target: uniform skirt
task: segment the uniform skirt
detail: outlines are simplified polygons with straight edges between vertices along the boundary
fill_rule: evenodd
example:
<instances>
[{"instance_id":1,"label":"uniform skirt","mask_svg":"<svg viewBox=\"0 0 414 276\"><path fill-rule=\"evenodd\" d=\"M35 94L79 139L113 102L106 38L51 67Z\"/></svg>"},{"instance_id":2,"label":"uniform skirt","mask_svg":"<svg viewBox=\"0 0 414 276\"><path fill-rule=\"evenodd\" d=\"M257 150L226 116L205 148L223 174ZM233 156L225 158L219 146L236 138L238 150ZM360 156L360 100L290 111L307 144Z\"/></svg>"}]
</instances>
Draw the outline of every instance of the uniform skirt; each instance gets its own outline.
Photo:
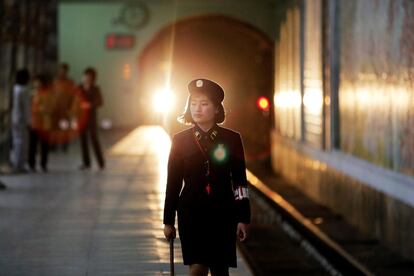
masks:
<instances>
[{"instance_id":1,"label":"uniform skirt","mask_svg":"<svg viewBox=\"0 0 414 276\"><path fill-rule=\"evenodd\" d=\"M197 206L178 207L178 229L182 248L183 260L185 265L198 264L202 264L208 266L222 266L237 267L236 246L236 231L237 227L231 206L225 206L212 202L206 201L201 204L197 204Z\"/></svg>"}]
</instances>

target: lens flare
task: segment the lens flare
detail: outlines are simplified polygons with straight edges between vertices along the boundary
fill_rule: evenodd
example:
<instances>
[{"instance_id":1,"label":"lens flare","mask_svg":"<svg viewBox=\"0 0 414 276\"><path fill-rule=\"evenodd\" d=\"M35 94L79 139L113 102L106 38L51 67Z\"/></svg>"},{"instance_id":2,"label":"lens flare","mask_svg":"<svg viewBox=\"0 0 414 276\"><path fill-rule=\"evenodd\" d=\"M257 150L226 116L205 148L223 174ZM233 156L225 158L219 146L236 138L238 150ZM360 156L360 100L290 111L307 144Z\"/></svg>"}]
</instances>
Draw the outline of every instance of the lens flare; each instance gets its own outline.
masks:
<instances>
[{"instance_id":1,"label":"lens flare","mask_svg":"<svg viewBox=\"0 0 414 276\"><path fill-rule=\"evenodd\" d=\"M65 130L69 129L69 125L70 127L69 121L65 119L61 119L59 122L59 127L61 130Z\"/></svg>"},{"instance_id":2,"label":"lens flare","mask_svg":"<svg viewBox=\"0 0 414 276\"><path fill-rule=\"evenodd\" d=\"M105 118L107 119L102 119L101 122L101 128L105 130L108 130L112 128L113 124L111 119Z\"/></svg>"},{"instance_id":3,"label":"lens flare","mask_svg":"<svg viewBox=\"0 0 414 276\"><path fill-rule=\"evenodd\" d=\"M227 153L226 149L223 144L219 144L215 150L213 152L213 156L215 160L219 162L223 162L225 159L226 161Z\"/></svg>"},{"instance_id":4,"label":"lens flare","mask_svg":"<svg viewBox=\"0 0 414 276\"><path fill-rule=\"evenodd\" d=\"M153 99L153 103L154 109L158 112L163 113L167 113L172 109L175 100L173 91L170 89L164 89L162 90L158 90L154 95Z\"/></svg>"}]
</instances>

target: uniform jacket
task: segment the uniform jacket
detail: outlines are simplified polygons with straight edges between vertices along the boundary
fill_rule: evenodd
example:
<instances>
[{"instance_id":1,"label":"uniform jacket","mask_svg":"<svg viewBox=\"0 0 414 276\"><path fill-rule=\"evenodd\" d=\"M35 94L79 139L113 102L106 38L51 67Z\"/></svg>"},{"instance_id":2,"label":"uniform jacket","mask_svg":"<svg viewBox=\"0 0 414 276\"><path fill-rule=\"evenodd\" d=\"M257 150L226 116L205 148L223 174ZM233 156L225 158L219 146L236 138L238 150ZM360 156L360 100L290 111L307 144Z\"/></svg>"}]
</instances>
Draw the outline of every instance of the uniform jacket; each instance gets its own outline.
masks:
<instances>
[{"instance_id":1,"label":"uniform jacket","mask_svg":"<svg viewBox=\"0 0 414 276\"><path fill-rule=\"evenodd\" d=\"M173 136L169 160L164 216L164 224L174 225L177 211L178 215L178 226L182 245L184 264L199 263L210 265L218 263L231 266L236 266L236 251L235 246L237 222L250 223L250 207L248 197L246 173L243 145L240 134L229 129L216 125L206 133L197 126L183 131ZM206 192L208 184L210 184L210 193ZM205 175L208 168L209 176ZM209 164L206 169L207 159Z\"/></svg>"}]
</instances>

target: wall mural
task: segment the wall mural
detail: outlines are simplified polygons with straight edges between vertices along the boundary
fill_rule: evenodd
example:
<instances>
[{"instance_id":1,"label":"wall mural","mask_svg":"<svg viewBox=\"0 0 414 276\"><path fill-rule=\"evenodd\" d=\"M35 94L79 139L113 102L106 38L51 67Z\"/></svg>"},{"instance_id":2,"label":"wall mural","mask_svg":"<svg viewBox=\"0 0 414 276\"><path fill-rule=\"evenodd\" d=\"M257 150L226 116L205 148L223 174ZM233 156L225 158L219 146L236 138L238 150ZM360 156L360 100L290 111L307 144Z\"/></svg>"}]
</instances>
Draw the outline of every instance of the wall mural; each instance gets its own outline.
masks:
<instances>
[{"instance_id":1,"label":"wall mural","mask_svg":"<svg viewBox=\"0 0 414 276\"><path fill-rule=\"evenodd\" d=\"M414 1L408 0L375 0L363 1L351 0L349 1L340 1L340 85L339 94L341 150L384 167L410 175L414 175L414 32Z\"/></svg>"}]
</instances>

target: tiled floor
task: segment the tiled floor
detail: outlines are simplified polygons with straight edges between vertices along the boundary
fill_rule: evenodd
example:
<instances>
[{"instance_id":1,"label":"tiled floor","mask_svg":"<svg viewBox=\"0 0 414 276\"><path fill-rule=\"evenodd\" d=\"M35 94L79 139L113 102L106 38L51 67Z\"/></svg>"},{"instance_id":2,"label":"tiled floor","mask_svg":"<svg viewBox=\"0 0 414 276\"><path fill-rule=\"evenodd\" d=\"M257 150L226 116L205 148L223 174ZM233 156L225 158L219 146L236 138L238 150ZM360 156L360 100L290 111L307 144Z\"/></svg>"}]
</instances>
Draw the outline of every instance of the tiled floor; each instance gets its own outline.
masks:
<instances>
[{"instance_id":1,"label":"tiled floor","mask_svg":"<svg viewBox=\"0 0 414 276\"><path fill-rule=\"evenodd\" d=\"M0 275L60 275L169 275L169 244L163 239L162 226L162 213L165 184L165 172L170 140L168 136L160 127L140 127L131 133L106 151L107 167L104 171L93 169L89 171L78 171L77 166L81 163L77 144L72 144L69 153L53 153L50 158L49 173L37 173L14 175L1 175L0 179L7 185L7 190L0 191ZM176 275L187 275L187 269L182 263L180 245L176 240L175 247ZM231 275L251 275L242 259L239 259L239 268L231 271Z\"/></svg>"}]
</instances>

